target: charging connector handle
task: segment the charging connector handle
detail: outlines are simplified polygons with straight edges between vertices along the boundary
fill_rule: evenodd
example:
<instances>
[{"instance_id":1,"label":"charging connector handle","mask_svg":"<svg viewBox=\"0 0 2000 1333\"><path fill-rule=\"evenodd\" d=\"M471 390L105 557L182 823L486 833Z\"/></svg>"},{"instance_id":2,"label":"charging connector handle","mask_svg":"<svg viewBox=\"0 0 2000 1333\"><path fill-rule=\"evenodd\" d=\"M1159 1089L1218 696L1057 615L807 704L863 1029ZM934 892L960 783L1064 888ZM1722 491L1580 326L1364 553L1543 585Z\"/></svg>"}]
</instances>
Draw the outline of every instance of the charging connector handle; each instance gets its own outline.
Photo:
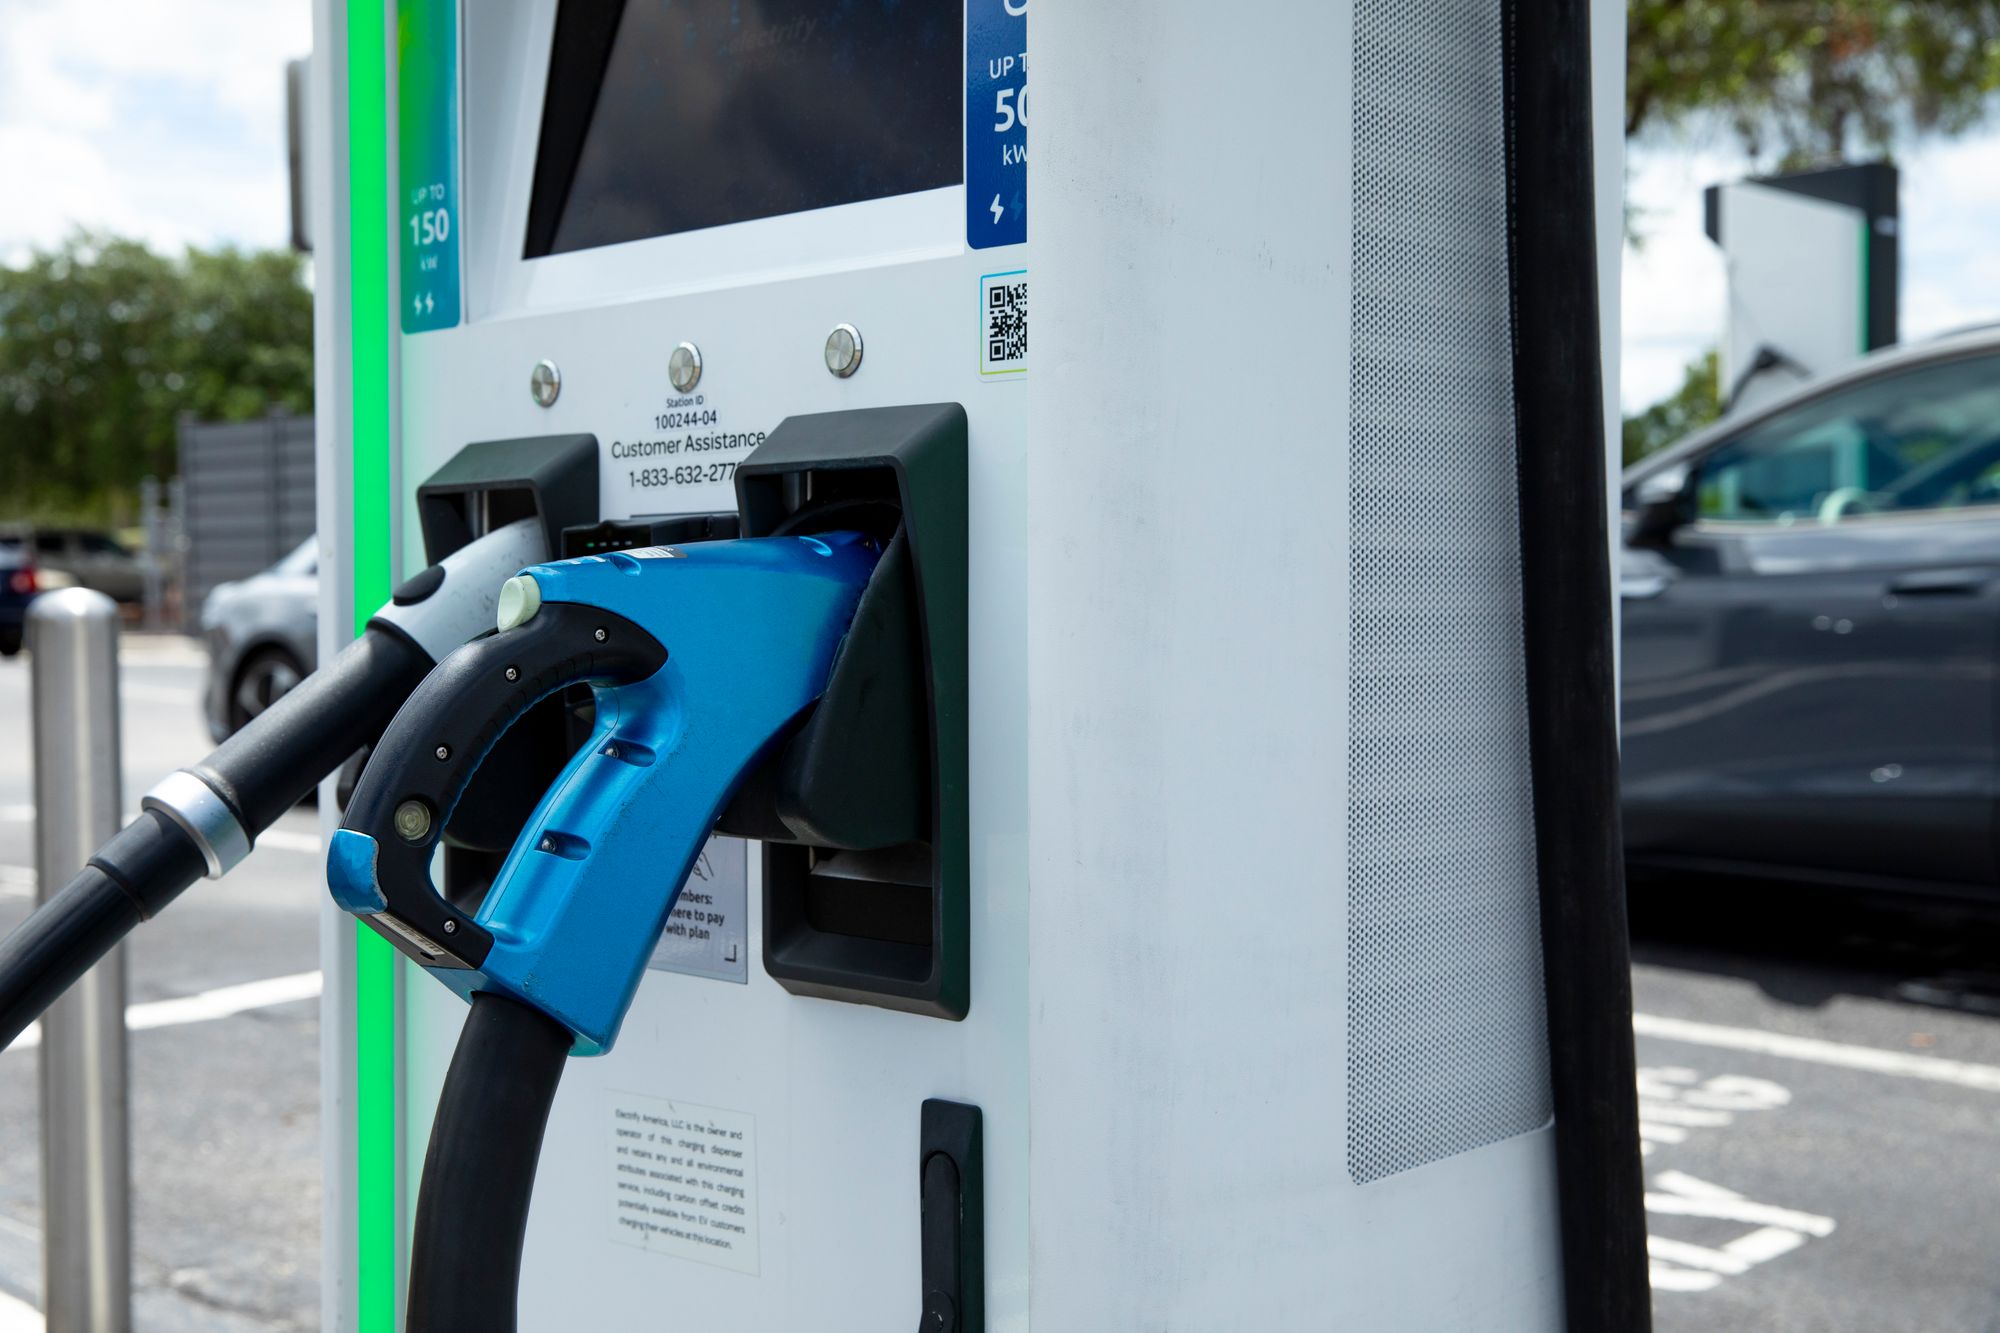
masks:
<instances>
[{"instance_id":1,"label":"charging connector handle","mask_svg":"<svg viewBox=\"0 0 2000 1333\"><path fill-rule=\"evenodd\" d=\"M608 1051L694 860L744 774L823 691L880 552L858 533L663 546L535 566L519 576L500 633L457 652L408 700L370 759L328 852L329 885L335 896L472 1005L439 1102L418 1199L406 1322L413 1333L514 1330L519 1257L542 1132L566 1055ZM443 825L481 757L536 697L577 678L593 682L597 730L541 799L475 914L464 915L432 889L427 869Z\"/></svg>"},{"instance_id":2,"label":"charging connector handle","mask_svg":"<svg viewBox=\"0 0 2000 1333\"><path fill-rule=\"evenodd\" d=\"M434 968L475 969L483 964L494 941L481 922L447 902L433 886L430 866L439 842L475 772L504 732L541 699L573 684L618 685L640 680L658 671L668 654L654 637L626 618L596 606L557 602L515 629L480 640L451 655L415 690L373 752L329 850L329 883L336 901L421 964Z\"/></svg>"},{"instance_id":3,"label":"charging connector handle","mask_svg":"<svg viewBox=\"0 0 2000 1333\"><path fill-rule=\"evenodd\" d=\"M665 546L546 564L524 571L537 593L509 599L516 626L454 653L412 696L377 746L328 849L329 884L334 897L461 996L500 992L534 1006L575 1033L577 1054L608 1050L692 864L745 773L822 692L880 552L858 533ZM429 882L430 858L473 769L505 728L539 696L574 679L591 681L596 700L596 730L541 799L475 912L448 903Z\"/></svg>"}]
</instances>

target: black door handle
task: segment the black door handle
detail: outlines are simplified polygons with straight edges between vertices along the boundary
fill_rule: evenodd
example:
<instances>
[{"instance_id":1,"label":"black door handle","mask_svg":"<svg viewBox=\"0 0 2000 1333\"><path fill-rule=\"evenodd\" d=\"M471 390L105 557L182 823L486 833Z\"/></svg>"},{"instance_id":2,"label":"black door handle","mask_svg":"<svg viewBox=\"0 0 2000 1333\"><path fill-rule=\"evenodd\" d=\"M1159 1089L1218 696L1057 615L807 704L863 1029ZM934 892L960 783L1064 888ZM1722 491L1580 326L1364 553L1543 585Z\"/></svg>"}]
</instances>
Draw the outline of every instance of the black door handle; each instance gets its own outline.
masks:
<instances>
[{"instance_id":1,"label":"black door handle","mask_svg":"<svg viewBox=\"0 0 2000 1333\"><path fill-rule=\"evenodd\" d=\"M1893 596L1966 596L1976 595L1984 590L1990 581L1989 571L1969 569L1937 569L1920 571L1899 576L1888 585L1888 592Z\"/></svg>"},{"instance_id":2,"label":"black door handle","mask_svg":"<svg viewBox=\"0 0 2000 1333\"><path fill-rule=\"evenodd\" d=\"M935 1151L924 1160L921 1178L921 1235L923 1303L919 1333L960 1333L957 1297L961 1294L960 1255L962 1240L962 1181L955 1162L948 1152Z\"/></svg>"},{"instance_id":3,"label":"black door handle","mask_svg":"<svg viewBox=\"0 0 2000 1333\"><path fill-rule=\"evenodd\" d=\"M929 1098L921 1105L920 1190L921 1311L919 1333L983 1333L983 1159L981 1111L975 1106Z\"/></svg>"}]
</instances>

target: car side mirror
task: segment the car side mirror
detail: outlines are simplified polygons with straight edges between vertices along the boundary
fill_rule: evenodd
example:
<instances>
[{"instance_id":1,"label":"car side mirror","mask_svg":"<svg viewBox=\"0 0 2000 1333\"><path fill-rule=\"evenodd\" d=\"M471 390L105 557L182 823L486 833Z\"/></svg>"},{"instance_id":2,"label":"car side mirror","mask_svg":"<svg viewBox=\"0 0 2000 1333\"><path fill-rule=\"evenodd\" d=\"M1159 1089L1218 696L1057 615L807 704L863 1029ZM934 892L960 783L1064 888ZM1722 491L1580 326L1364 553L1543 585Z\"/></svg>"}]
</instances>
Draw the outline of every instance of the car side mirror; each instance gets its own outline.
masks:
<instances>
[{"instance_id":1,"label":"car side mirror","mask_svg":"<svg viewBox=\"0 0 2000 1333\"><path fill-rule=\"evenodd\" d=\"M1670 544L1674 533L1694 518L1693 496L1690 470L1684 465L1667 468L1640 481L1633 490L1633 500L1636 517L1628 539L1628 545L1641 548L1661 548Z\"/></svg>"}]
</instances>

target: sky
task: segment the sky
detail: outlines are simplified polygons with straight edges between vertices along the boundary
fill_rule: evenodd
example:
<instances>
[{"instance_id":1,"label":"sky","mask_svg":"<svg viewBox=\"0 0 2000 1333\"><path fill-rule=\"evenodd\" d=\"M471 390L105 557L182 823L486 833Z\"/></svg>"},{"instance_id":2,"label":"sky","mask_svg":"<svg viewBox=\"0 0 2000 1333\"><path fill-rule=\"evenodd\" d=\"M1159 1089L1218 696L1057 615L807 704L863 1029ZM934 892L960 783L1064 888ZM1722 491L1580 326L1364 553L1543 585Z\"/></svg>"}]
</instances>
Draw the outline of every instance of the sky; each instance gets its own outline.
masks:
<instances>
[{"instance_id":1,"label":"sky","mask_svg":"<svg viewBox=\"0 0 2000 1333\"><path fill-rule=\"evenodd\" d=\"M18 263L32 245L48 246L79 223L141 238L175 252L187 244L284 245L290 235L284 112L284 62L311 52L311 0L0 0L0 262Z\"/></svg>"},{"instance_id":2,"label":"sky","mask_svg":"<svg viewBox=\"0 0 2000 1333\"><path fill-rule=\"evenodd\" d=\"M32 246L49 246L77 224L140 237L169 252L191 244L285 245L289 232L283 100L283 63L311 49L311 0L0 0L0 262L19 263ZM1722 144L1642 144L1629 154L1627 187L1641 245L1625 249L1620 398L1628 413L1674 390L1686 363L1720 340L1725 282L1719 255L1702 231L1702 189L1745 174L1748 166ZM2000 316L2000 123L1994 129L1952 142L1907 144L1897 153L1902 172L1903 333L1914 338Z\"/></svg>"}]
</instances>

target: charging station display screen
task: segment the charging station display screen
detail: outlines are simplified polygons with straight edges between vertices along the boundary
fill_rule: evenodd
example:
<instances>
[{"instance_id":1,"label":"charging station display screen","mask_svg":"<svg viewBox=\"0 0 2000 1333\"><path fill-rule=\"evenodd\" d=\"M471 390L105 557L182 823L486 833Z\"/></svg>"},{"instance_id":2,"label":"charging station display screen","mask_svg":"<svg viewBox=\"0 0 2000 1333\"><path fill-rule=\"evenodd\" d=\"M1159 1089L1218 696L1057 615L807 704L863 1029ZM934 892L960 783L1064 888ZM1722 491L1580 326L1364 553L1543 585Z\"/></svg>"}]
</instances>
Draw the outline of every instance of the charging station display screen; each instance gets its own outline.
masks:
<instances>
[{"instance_id":1,"label":"charging station display screen","mask_svg":"<svg viewBox=\"0 0 2000 1333\"><path fill-rule=\"evenodd\" d=\"M558 12L524 254L533 258L956 185L961 181L962 0L626 0L565 0Z\"/></svg>"}]
</instances>

